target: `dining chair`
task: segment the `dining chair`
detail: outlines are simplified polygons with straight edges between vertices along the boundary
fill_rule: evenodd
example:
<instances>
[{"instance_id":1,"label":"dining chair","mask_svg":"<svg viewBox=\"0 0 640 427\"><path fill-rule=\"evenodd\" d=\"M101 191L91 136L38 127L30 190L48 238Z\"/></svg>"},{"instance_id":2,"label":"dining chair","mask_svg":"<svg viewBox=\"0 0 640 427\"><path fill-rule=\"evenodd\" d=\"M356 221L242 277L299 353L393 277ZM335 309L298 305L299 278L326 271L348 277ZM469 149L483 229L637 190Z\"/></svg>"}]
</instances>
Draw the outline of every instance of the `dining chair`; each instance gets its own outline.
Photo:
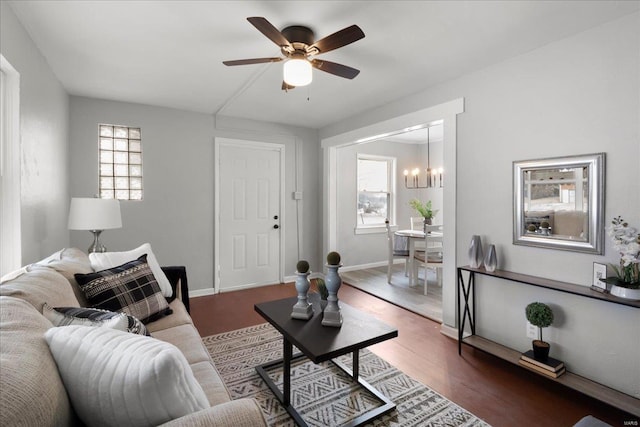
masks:
<instances>
[{"instance_id":1,"label":"dining chair","mask_svg":"<svg viewBox=\"0 0 640 427\"><path fill-rule=\"evenodd\" d=\"M387 233L388 247L388 258L387 281L391 285L392 267L395 259L405 259L405 276L408 275L409 251L409 238L405 236L398 236L392 231L388 219L385 223Z\"/></svg>"},{"instance_id":2,"label":"dining chair","mask_svg":"<svg viewBox=\"0 0 640 427\"><path fill-rule=\"evenodd\" d=\"M417 283L419 268L422 264L424 268L424 295L427 295L428 286L427 273L427 269L436 269L436 274L437 282L441 287L442 281L443 253L443 234L440 232L443 227L436 225L426 226L425 243L425 249L415 252L413 261L412 278L411 283Z\"/></svg>"},{"instance_id":3,"label":"dining chair","mask_svg":"<svg viewBox=\"0 0 640 427\"><path fill-rule=\"evenodd\" d=\"M423 231L425 226L424 221L424 217L420 216L418 217L410 217L410 222L411 230L416 231ZM424 242L422 241L417 241L419 242L414 242L414 247L418 250L424 250Z\"/></svg>"}]
</instances>

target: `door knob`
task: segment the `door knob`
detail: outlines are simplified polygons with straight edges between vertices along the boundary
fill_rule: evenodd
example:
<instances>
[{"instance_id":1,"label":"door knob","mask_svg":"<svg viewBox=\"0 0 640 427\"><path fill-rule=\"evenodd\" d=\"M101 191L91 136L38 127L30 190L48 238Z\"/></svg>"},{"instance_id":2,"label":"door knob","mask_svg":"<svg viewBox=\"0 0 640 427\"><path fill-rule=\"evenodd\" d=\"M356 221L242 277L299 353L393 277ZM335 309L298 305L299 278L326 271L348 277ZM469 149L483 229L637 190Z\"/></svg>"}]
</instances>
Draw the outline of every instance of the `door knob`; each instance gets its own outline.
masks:
<instances>
[{"instance_id":1,"label":"door knob","mask_svg":"<svg viewBox=\"0 0 640 427\"><path fill-rule=\"evenodd\" d=\"M278 229L279 227L280 226L276 224L272 227L275 229Z\"/></svg>"},{"instance_id":2,"label":"door knob","mask_svg":"<svg viewBox=\"0 0 640 427\"><path fill-rule=\"evenodd\" d=\"M278 218L278 215L276 215L272 218L275 220L279 219Z\"/></svg>"}]
</instances>

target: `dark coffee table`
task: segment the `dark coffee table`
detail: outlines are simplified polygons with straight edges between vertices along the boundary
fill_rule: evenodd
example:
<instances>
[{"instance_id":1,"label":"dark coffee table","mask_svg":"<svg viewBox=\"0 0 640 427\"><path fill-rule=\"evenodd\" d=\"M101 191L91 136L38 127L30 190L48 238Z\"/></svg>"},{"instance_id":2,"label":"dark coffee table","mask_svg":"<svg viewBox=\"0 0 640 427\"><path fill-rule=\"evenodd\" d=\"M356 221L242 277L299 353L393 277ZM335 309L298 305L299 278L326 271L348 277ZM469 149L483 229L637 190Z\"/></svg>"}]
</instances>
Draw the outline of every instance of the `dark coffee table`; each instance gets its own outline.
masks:
<instances>
[{"instance_id":1,"label":"dark coffee table","mask_svg":"<svg viewBox=\"0 0 640 427\"><path fill-rule=\"evenodd\" d=\"M308 320L298 320L290 317L293 306L297 302L297 297L255 304L255 310L283 335L283 359L258 366L256 370L298 425L307 427L306 423L291 403L291 362L303 356L316 363L331 361L381 401L381 406L361 415L346 425L352 427L364 424L379 416L395 409L395 404L359 376L359 350L372 345L398 336L397 329L380 321L375 317L340 302L343 321L341 328L321 326L322 316L321 302L318 294L309 294L309 302L313 303L314 316ZM267 370L281 365L283 370L283 390L281 391L268 374ZM338 361L333 359L349 353L353 353L353 369L351 370ZM302 352L293 356L293 345Z\"/></svg>"}]
</instances>

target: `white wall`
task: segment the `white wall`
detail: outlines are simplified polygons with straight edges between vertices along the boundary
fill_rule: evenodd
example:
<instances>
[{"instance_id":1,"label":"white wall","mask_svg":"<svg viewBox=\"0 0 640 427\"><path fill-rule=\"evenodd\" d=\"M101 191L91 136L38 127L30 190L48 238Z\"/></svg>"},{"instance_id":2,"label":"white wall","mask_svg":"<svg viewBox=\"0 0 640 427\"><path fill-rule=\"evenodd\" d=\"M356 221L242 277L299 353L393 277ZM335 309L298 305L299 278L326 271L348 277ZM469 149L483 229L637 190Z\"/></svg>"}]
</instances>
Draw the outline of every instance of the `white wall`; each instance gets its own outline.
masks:
<instances>
[{"instance_id":1,"label":"white wall","mask_svg":"<svg viewBox=\"0 0 640 427\"><path fill-rule=\"evenodd\" d=\"M461 97L465 98L465 113L458 117L457 138L457 255L459 264L466 264L470 235L481 234L484 242L497 245L499 268L589 286L593 262L617 262L618 258L607 238L605 256L600 256L512 245L512 162L517 160L600 152L607 152L606 193L606 219L621 215L636 227L640 227L640 150L638 121L640 117L640 14L635 13L520 56L323 129L319 133L323 139ZM478 332L493 340L524 351L531 345L525 335L524 306L535 300L551 303L558 318L556 324L545 330L545 336L552 344L552 355L564 360L571 371L640 398L640 310L528 286L480 277L477 281ZM455 313L454 301L444 307L445 322Z\"/></svg>"},{"instance_id":2,"label":"white wall","mask_svg":"<svg viewBox=\"0 0 640 427\"><path fill-rule=\"evenodd\" d=\"M303 200L305 217L299 232L304 235L301 254L311 260L318 262L319 253L316 200L318 192L317 173L318 142L316 132L252 122L214 117L210 115L144 105L93 99L72 96L70 109L71 137L71 196L76 197L90 197L98 191L98 124L104 123L139 126L142 132L144 201L121 201L123 228L103 232L101 239L109 250L127 250L146 242L150 242L161 265L183 265L187 267L190 290L204 290L213 288L214 234L213 200L214 190L214 136L220 136L285 143L287 172L285 186L286 216L283 224L285 233L285 276L293 275L298 257L297 245L298 231L296 203L291 197L295 187L296 149L301 151L299 169L301 175L300 190L306 194ZM89 246L92 237L85 231L71 231L71 244L83 249Z\"/></svg>"},{"instance_id":3,"label":"white wall","mask_svg":"<svg viewBox=\"0 0 640 427\"><path fill-rule=\"evenodd\" d=\"M0 52L20 74L21 156L21 206L22 264L35 262L68 245L67 215L69 206L68 116L69 108L69 97L51 70L46 60L41 54L6 2L0 2Z\"/></svg>"}]
</instances>

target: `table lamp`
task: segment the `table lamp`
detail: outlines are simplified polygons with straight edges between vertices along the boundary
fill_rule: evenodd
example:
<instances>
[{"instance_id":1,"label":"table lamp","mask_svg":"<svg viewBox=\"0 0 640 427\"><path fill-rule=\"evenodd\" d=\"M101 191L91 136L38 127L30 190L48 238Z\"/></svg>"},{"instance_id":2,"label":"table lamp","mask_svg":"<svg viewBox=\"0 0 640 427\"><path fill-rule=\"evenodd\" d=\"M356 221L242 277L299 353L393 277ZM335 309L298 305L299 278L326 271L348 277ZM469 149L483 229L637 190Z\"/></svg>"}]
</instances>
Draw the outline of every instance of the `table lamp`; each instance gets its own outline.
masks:
<instances>
[{"instance_id":1,"label":"table lamp","mask_svg":"<svg viewBox=\"0 0 640 427\"><path fill-rule=\"evenodd\" d=\"M94 236L93 244L89 247L88 252L106 252L106 247L100 243L99 238L102 231L106 229L113 229L122 227L120 208L119 201L115 199L85 198L72 198L71 200L68 224L68 229L73 230L87 230L92 232Z\"/></svg>"}]
</instances>

